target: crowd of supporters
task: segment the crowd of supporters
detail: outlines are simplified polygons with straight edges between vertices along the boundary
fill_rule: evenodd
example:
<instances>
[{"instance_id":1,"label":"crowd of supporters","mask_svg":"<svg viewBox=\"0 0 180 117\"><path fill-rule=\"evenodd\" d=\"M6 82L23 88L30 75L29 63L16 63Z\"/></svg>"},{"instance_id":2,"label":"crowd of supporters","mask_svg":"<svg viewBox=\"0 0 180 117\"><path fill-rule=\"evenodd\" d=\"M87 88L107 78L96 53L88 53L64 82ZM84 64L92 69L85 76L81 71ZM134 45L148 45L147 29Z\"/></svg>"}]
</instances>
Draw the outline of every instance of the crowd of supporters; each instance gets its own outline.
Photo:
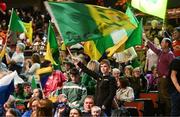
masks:
<instances>
[{"instance_id":1,"label":"crowd of supporters","mask_svg":"<svg viewBox=\"0 0 180 117\"><path fill-rule=\"evenodd\" d=\"M15 41L16 49L12 48L10 44L13 37L8 37L9 44L7 48L5 56L2 57L0 63L0 78L10 74L11 72L16 71L19 77L23 79L24 83L19 83L14 86L14 91L7 101L0 110L0 116L31 117L51 116L58 117L64 117L68 116L72 117L91 116L95 117L106 116L132 116L130 112L125 107L125 102L132 102L135 100L140 98L140 93L146 93L154 91L159 92L158 108L157 115L164 115L169 116L172 108L173 109L173 114L179 113L175 110L174 104L178 103L178 99L171 104L172 99L168 89L169 85L172 86L170 75L170 70L179 70L177 67L170 69L170 65L174 58L180 55L180 27L174 28L173 32L164 32L157 29L158 22L155 20L152 21L152 26L150 30L146 31L146 34L143 34L143 40L145 41L141 47L133 47L125 52L122 52L118 55L114 55L111 59L104 56L98 61L92 60L86 55L78 49L73 51L74 57L70 56L67 50L60 47L61 70L55 70L50 61L44 60L44 52L38 49L39 45L46 45L47 26L50 19L49 15L45 13L41 13L37 8L25 10L19 9L17 10L19 15L24 22L33 21L33 44L28 46L27 37L21 37L18 33ZM1 50L2 50L6 33L8 22L10 15L8 10L7 13L1 20L0 26L1 32L0 36L1 42ZM24 55L27 49L33 48L33 53L31 57ZM33 81L35 78L35 86L34 88ZM142 57L142 51L145 53ZM38 46L35 45L38 41Z\"/></svg>"}]
</instances>

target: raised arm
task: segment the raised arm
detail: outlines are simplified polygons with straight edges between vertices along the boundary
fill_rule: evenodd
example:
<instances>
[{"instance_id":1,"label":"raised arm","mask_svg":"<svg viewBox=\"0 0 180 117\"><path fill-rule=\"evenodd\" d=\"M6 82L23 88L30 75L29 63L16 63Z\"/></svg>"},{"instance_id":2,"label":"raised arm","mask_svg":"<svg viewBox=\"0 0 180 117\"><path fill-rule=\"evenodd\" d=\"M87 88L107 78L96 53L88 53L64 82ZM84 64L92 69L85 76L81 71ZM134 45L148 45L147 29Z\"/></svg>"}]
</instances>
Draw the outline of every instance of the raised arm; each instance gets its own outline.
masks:
<instances>
[{"instance_id":1,"label":"raised arm","mask_svg":"<svg viewBox=\"0 0 180 117\"><path fill-rule=\"evenodd\" d=\"M82 71L86 73L90 76L94 78L96 80L97 80L102 77L97 73L89 69L81 62L77 59L75 58L73 58L74 64L78 66L82 69Z\"/></svg>"}]
</instances>

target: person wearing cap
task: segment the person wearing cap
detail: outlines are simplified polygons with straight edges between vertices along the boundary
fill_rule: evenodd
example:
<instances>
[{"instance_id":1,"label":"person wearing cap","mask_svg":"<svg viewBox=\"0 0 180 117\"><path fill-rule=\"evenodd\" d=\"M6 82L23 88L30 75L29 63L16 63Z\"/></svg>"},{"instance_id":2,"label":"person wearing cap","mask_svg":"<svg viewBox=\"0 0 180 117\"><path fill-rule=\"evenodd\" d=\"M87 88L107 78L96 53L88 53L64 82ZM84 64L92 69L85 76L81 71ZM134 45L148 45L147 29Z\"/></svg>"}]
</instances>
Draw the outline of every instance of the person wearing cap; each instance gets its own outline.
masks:
<instances>
[{"instance_id":1,"label":"person wearing cap","mask_svg":"<svg viewBox=\"0 0 180 117\"><path fill-rule=\"evenodd\" d=\"M168 78L169 70L169 66L171 62L175 57L172 51L171 52L172 43L170 39L168 38L163 38L163 40L161 42L161 49L157 48L154 44L147 39L145 35L143 35L143 37L146 41L149 48L158 55L157 69L159 77L158 89L159 91L159 98L160 104L164 105L164 108L161 108L165 110L164 111L163 115L167 115L166 116L170 115L170 109L171 109L170 105L171 105L170 101L170 97L168 91Z\"/></svg>"},{"instance_id":2,"label":"person wearing cap","mask_svg":"<svg viewBox=\"0 0 180 117\"><path fill-rule=\"evenodd\" d=\"M179 56L180 56L180 27L176 27L174 30L173 35L173 43L172 44L173 48L173 52L176 57Z\"/></svg>"},{"instance_id":3,"label":"person wearing cap","mask_svg":"<svg viewBox=\"0 0 180 117\"><path fill-rule=\"evenodd\" d=\"M87 95L87 91L86 87L82 84L81 85L80 79L80 75L79 71L75 68L72 68L70 71L70 73L71 81L64 84L63 88L62 89L62 94L65 94L67 96L68 102L70 104L68 104L71 108L74 107L79 108L83 106L83 102L85 98Z\"/></svg>"},{"instance_id":4,"label":"person wearing cap","mask_svg":"<svg viewBox=\"0 0 180 117\"><path fill-rule=\"evenodd\" d=\"M22 43L17 43L15 52L13 54L11 58L10 57L6 52L5 56L6 54L6 58L7 64L10 64L10 68L9 69L13 71L14 70L16 70L18 73L19 75L24 65L24 53L23 53L25 49L25 45Z\"/></svg>"}]
</instances>

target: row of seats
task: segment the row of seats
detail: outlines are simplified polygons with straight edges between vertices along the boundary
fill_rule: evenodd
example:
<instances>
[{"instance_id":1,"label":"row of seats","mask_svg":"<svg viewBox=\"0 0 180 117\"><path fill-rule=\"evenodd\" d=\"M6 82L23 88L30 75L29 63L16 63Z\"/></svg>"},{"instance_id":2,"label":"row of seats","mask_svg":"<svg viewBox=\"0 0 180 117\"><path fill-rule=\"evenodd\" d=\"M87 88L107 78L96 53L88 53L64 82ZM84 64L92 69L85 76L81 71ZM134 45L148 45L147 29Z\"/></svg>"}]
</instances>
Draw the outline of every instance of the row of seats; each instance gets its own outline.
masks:
<instances>
[{"instance_id":1,"label":"row of seats","mask_svg":"<svg viewBox=\"0 0 180 117\"><path fill-rule=\"evenodd\" d=\"M140 116L138 117L147 116L156 116L154 115L158 114L158 92L156 91L152 92L146 93L140 93L139 99L134 100L133 102L125 102L124 105L126 109L130 112L131 116Z\"/></svg>"}]
</instances>

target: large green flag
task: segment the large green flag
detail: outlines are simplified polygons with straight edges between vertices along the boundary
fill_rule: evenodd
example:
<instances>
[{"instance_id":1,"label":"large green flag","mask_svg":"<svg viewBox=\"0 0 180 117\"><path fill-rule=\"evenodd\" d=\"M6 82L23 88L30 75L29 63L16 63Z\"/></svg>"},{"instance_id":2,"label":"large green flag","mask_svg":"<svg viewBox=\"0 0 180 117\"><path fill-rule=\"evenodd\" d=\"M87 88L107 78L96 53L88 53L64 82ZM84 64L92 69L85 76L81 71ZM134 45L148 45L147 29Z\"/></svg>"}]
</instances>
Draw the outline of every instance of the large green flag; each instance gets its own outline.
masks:
<instances>
[{"instance_id":1,"label":"large green flag","mask_svg":"<svg viewBox=\"0 0 180 117\"><path fill-rule=\"evenodd\" d=\"M62 36L64 41L65 45L72 45L79 42L91 40L96 40L104 38L110 35L112 32L120 30L127 30L135 28L135 26L131 23L130 22L128 16L123 13L119 11L112 9L98 6L85 4L70 2L45 2L45 5L55 23L55 24Z\"/></svg>"},{"instance_id":2,"label":"large green flag","mask_svg":"<svg viewBox=\"0 0 180 117\"><path fill-rule=\"evenodd\" d=\"M11 15L9 23L9 30L10 30L14 32L26 32L26 29L23 23L20 18L19 18L17 14L14 10L13 8L11 14Z\"/></svg>"},{"instance_id":3,"label":"large green flag","mask_svg":"<svg viewBox=\"0 0 180 117\"><path fill-rule=\"evenodd\" d=\"M138 24L138 26L133 32L128 39L125 44L125 49L127 49L134 46L138 45L142 45L142 40L143 26L143 19L141 19L141 20Z\"/></svg>"},{"instance_id":4,"label":"large green flag","mask_svg":"<svg viewBox=\"0 0 180 117\"><path fill-rule=\"evenodd\" d=\"M132 6L137 9L145 13L159 17L163 19L165 19L165 17L167 6L167 1L169 0L132 0L131 3Z\"/></svg>"},{"instance_id":5,"label":"large green flag","mask_svg":"<svg viewBox=\"0 0 180 117\"><path fill-rule=\"evenodd\" d=\"M51 62L54 66L54 69L59 69L59 70L61 69L60 64L59 55L59 51L58 44L56 38L55 33L51 24L52 23L49 23L48 32L48 39L47 44L46 48L47 46L46 52L45 59L51 61Z\"/></svg>"}]
</instances>

